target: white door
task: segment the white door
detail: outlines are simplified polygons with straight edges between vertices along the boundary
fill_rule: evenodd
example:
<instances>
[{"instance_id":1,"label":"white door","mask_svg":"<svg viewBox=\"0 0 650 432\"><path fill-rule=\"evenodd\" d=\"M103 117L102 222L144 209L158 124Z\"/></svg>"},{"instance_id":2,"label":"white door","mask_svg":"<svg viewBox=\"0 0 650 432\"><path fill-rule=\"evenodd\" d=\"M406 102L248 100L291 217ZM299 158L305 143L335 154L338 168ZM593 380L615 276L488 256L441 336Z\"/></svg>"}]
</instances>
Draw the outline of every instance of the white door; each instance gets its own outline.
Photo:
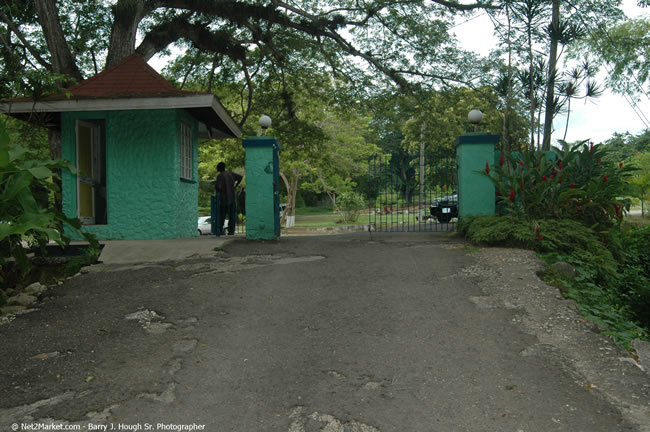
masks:
<instances>
[{"instance_id":1,"label":"white door","mask_svg":"<svg viewBox=\"0 0 650 432\"><path fill-rule=\"evenodd\" d=\"M95 186L99 183L101 178L99 158L100 130L98 125L78 120L76 130L76 166L78 171L77 176L77 205L78 217L83 224L95 224Z\"/></svg>"}]
</instances>

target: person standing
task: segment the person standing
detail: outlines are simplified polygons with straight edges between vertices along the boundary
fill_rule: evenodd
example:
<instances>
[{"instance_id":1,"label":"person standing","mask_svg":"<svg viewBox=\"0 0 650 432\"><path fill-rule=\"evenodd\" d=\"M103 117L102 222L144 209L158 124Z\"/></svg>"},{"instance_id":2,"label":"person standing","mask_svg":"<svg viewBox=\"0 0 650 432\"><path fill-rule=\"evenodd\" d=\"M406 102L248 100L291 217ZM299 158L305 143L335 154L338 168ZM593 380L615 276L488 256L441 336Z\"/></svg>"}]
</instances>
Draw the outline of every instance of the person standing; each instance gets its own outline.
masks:
<instances>
[{"instance_id":1,"label":"person standing","mask_svg":"<svg viewBox=\"0 0 650 432\"><path fill-rule=\"evenodd\" d=\"M217 166L217 170L219 173L216 178L215 187L216 194L220 197L220 225L219 230L220 234L226 234L223 226L227 215L228 218L228 235L232 235L235 233L236 217L236 202L235 189L241 182L243 177L237 173L226 171L226 166L224 162L220 162Z\"/></svg>"}]
</instances>

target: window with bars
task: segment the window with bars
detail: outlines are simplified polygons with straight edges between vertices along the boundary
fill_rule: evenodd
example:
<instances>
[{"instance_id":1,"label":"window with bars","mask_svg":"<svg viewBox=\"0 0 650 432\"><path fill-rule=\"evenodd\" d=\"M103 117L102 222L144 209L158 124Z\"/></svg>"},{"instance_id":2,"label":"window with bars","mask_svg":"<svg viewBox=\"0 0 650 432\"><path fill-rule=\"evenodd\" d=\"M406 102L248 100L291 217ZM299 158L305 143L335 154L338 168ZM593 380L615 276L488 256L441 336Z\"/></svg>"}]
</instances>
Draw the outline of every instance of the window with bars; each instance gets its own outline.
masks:
<instances>
[{"instance_id":1,"label":"window with bars","mask_svg":"<svg viewBox=\"0 0 650 432\"><path fill-rule=\"evenodd\" d=\"M181 123L181 134L180 157L180 178L187 180L193 180L193 169L192 158L193 154L192 141L192 131L190 126L185 123Z\"/></svg>"}]
</instances>

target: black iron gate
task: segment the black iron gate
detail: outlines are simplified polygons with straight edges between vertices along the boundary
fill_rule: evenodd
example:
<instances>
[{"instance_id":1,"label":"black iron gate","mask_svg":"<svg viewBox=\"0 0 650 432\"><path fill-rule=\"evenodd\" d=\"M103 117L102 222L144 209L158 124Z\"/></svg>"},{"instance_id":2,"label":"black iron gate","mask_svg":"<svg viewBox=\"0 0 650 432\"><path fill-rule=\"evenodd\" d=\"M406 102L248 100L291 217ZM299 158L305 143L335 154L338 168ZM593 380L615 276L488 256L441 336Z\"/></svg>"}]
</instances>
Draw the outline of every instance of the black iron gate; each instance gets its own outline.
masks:
<instances>
[{"instance_id":1,"label":"black iron gate","mask_svg":"<svg viewBox=\"0 0 650 432\"><path fill-rule=\"evenodd\" d=\"M369 229L378 232L442 232L453 231L458 214L457 167L455 158L439 158L434 162L426 161L418 155L397 157L388 155L380 155L369 158Z\"/></svg>"}]
</instances>

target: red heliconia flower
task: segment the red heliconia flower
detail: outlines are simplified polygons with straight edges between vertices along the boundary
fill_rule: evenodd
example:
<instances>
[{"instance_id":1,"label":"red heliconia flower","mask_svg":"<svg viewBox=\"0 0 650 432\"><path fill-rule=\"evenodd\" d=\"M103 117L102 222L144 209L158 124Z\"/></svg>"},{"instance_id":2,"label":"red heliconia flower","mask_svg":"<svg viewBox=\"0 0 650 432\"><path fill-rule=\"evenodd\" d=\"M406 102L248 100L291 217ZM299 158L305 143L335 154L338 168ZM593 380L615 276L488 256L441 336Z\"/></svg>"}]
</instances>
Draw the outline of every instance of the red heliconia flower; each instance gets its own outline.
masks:
<instances>
[{"instance_id":1,"label":"red heliconia flower","mask_svg":"<svg viewBox=\"0 0 650 432\"><path fill-rule=\"evenodd\" d=\"M542 179L542 181L546 181L547 180L547 176L543 176Z\"/></svg>"},{"instance_id":2,"label":"red heliconia flower","mask_svg":"<svg viewBox=\"0 0 650 432\"><path fill-rule=\"evenodd\" d=\"M606 175L604 175L603 180L603 182L607 182L608 178L608 176Z\"/></svg>"},{"instance_id":3,"label":"red heliconia flower","mask_svg":"<svg viewBox=\"0 0 650 432\"><path fill-rule=\"evenodd\" d=\"M553 173L554 176L558 174L558 171L556 170L554 170Z\"/></svg>"},{"instance_id":4,"label":"red heliconia flower","mask_svg":"<svg viewBox=\"0 0 650 432\"><path fill-rule=\"evenodd\" d=\"M504 157L503 152L500 156L499 163L500 166L503 166L504 162Z\"/></svg>"},{"instance_id":5,"label":"red heliconia flower","mask_svg":"<svg viewBox=\"0 0 650 432\"><path fill-rule=\"evenodd\" d=\"M490 171L489 162L486 162L485 169L486 174L489 174Z\"/></svg>"},{"instance_id":6,"label":"red heliconia flower","mask_svg":"<svg viewBox=\"0 0 650 432\"><path fill-rule=\"evenodd\" d=\"M539 241L542 241L544 238L540 233L537 238Z\"/></svg>"},{"instance_id":7,"label":"red heliconia flower","mask_svg":"<svg viewBox=\"0 0 650 432\"><path fill-rule=\"evenodd\" d=\"M442 187L443 189L447 189L445 188L448 186L444 185Z\"/></svg>"},{"instance_id":8,"label":"red heliconia flower","mask_svg":"<svg viewBox=\"0 0 650 432\"><path fill-rule=\"evenodd\" d=\"M619 168L622 168L623 164L622 160L619 164Z\"/></svg>"},{"instance_id":9,"label":"red heliconia flower","mask_svg":"<svg viewBox=\"0 0 650 432\"><path fill-rule=\"evenodd\" d=\"M571 182L569 187L570 187L572 190L575 186L574 182Z\"/></svg>"},{"instance_id":10,"label":"red heliconia flower","mask_svg":"<svg viewBox=\"0 0 650 432\"><path fill-rule=\"evenodd\" d=\"M519 163L522 168L524 165L523 161L520 161Z\"/></svg>"},{"instance_id":11,"label":"red heliconia flower","mask_svg":"<svg viewBox=\"0 0 650 432\"><path fill-rule=\"evenodd\" d=\"M560 170L563 168L561 159L558 164Z\"/></svg>"},{"instance_id":12,"label":"red heliconia flower","mask_svg":"<svg viewBox=\"0 0 650 432\"><path fill-rule=\"evenodd\" d=\"M514 202L515 198L515 191L513 190L512 189L509 196L509 200L512 202Z\"/></svg>"}]
</instances>

